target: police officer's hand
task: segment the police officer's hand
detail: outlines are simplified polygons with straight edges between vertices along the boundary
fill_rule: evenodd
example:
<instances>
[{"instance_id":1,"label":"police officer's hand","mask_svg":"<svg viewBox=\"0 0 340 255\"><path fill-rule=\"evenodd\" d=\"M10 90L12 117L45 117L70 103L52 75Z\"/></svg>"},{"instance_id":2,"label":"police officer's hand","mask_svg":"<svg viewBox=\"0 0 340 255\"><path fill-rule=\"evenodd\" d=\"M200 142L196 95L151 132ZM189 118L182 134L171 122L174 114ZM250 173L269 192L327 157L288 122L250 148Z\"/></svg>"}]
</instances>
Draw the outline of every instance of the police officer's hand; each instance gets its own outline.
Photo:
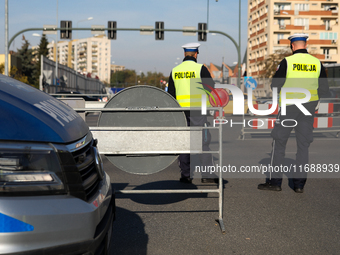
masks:
<instances>
[{"instance_id":1,"label":"police officer's hand","mask_svg":"<svg viewBox=\"0 0 340 255\"><path fill-rule=\"evenodd\" d=\"M315 111L318 111L320 105L320 101L319 101L315 109Z\"/></svg>"}]
</instances>

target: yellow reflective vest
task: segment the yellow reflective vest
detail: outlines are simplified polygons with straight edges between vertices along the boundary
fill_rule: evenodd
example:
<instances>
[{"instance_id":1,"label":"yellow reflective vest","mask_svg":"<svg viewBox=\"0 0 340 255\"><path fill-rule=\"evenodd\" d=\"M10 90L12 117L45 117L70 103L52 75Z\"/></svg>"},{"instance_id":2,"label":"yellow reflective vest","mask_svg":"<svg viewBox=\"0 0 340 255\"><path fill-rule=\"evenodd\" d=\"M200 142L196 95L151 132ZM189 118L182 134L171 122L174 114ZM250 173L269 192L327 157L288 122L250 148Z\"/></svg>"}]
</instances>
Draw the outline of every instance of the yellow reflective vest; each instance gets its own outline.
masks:
<instances>
[{"instance_id":1,"label":"yellow reflective vest","mask_svg":"<svg viewBox=\"0 0 340 255\"><path fill-rule=\"evenodd\" d=\"M188 60L183 62L179 65L172 69L172 79L173 79L176 92L176 99L182 107L201 107L201 101L202 95L206 96L207 106L210 106L209 99L204 89L200 75L201 71L202 65L195 62L195 61Z\"/></svg>"},{"instance_id":2,"label":"yellow reflective vest","mask_svg":"<svg viewBox=\"0 0 340 255\"><path fill-rule=\"evenodd\" d=\"M318 94L319 80L321 69L321 65L320 60L308 54L304 53L297 53L291 56L286 57L287 65L287 69L286 80L282 88L303 88L309 90L311 94L311 97L309 101L315 101L319 100ZM300 93L287 93L286 98L289 99L295 99L304 98L306 94ZM280 93L280 104L281 102L281 91Z\"/></svg>"}]
</instances>

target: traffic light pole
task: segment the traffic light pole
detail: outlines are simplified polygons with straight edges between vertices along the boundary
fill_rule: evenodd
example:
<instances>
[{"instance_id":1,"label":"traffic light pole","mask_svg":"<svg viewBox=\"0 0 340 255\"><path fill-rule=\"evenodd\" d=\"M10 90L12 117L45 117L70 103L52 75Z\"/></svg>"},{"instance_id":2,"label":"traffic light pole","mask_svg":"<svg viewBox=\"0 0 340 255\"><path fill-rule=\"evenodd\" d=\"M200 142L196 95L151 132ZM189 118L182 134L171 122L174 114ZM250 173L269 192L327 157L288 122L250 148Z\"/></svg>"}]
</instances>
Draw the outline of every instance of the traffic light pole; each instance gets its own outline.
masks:
<instances>
[{"instance_id":1,"label":"traffic light pole","mask_svg":"<svg viewBox=\"0 0 340 255\"><path fill-rule=\"evenodd\" d=\"M239 66L238 67L238 87L240 87L241 70L241 66L240 37L239 40L239 44L229 35L228 34L221 31L213 30L206 30L184 29L167 29L145 28L29 28L20 31L13 36L10 40L8 44L7 50L9 50L11 44L16 37L22 33L29 31L48 31L69 30L73 31L71 30L103 31L107 30L108 31L130 31L153 32L153 31L160 32L162 31L167 32L181 32L202 33L209 33L220 34L230 39L236 48L237 49Z\"/></svg>"}]
</instances>

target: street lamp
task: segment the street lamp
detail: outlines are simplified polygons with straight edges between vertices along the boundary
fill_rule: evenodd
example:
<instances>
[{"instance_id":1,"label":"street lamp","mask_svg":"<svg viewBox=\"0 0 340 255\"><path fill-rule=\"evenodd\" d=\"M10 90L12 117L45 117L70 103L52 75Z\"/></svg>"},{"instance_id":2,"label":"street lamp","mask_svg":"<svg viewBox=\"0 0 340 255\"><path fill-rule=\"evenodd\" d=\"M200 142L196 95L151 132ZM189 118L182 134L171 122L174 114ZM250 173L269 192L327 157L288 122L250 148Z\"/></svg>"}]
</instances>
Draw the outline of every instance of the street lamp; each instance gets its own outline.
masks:
<instances>
[{"instance_id":1,"label":"street lamp","mask_svg":"<svg viewBox=\"0 0 340 255\"><path fill-rule=\"evenodd\" d=\"M209 16L209 0L207 0L207 30L208 30ZM218 0L215 1L218 2Z\"/></svg>"},{"instance_id":2,"label":"street lamp","mask_svg":"<svg viewBox=\"0 0 340 255\"><path fill-rule=\"evenodd\" d=\"M38 37L42 37L43 36L37 33L33 33L32 36ZM54 39L50 37L45 34L46 37L51 39L52 41L50 42L52 42L56 41Z\"/></svg>"},{"instance_id":3,"label":"street lamp","mask_svg":"<svg viewBox=\"0 0 340 255\"><path fill-rule=\"evenodd\" d=\"M138 81L138 73L136 70L135 72L136 76L135 77L135 84L138 85L139 85L140 81L139 79ZM139 74L139 76L141 76L141 72L142 72L140 69Z\"/></svg>"},{"instance_id":4,"label":"street lamp","mask_svg":"<svg viewBox=\"0 0 340 255\"><path fill-rule=\"evenodd\" d=\"M78 41L77 37L78 39L78 31L77 29L75 44L74 62L74 69L77 73L78 66L77 68L77 55ZM89 17L89 18L82 20L78 21L77 23L77 27L78 29L78 24L81 22L88 21L93 19L93 17Z\"/></svg>"},{"instance_id":5,"label":"street lamp","mask_svg":"<svg viewBox=\"0 0 340 255\"><path fill-rule=\"evenodd\" d=\"M118 82L117 77L116 69L115 67L114 71L116 82L116 88L118 86ZM116 62L114 61L110 62L112 63L112 65Z\"/></svg>"},{"instance_id":6,"label":"street lamp","mask_svg":"<svg viewBox=\"0 0 340 255\"><path fill-rule=\"evenodd\" d=\"M8 17L8 0L6 0L5 3L5 75L8 76L8 53L9 49L8 48Z\"/></svg>"},{"instance_id":7,"label":"street lamp","mask_svg":"<svg viewBox=\"0 0 340 255\"><path fill-rule=\"evenodd\" d=\"M55 47L56 53L56 58L55 75L55 92L57 92L58 80L58 44L57 46L58 42L58 31L56 31L56 49ZM58 27L58 0L57 0L56 15L56 27Z\"/></svg>"},{"instance_id":8,"label":"street lamp","mask_svg":"<svg viewBox=\"0 0 340 255\"><path fill-rule=\"evenodd\" d=\"M38 37L42 37L43 36L37 33L33 33L32 36ZM56 41L55 43L53 38L51 42L52 43L56 44L55 45L56 48L57 46ZM51 37L50 37L46 35L45 34L46 37L51 39Z\"/></svg>"},{"instance_id":9,"label":"street lamp","mask_svg":"<svg viewBox=\"0 0 340 255\"><path fill-rule=\"evenodd\" d=\"M239 0L239 27L238 31L239 35L238 38L238 44L237 49L239 62L241 62L241 57L240 53L241 47L241 0ZM238 68L238 80L237 84L239 88L240 87L241 73L241 66L239 63ZM209 0L207 0L207 31L208 29L209 11ZM215 1L218 2L218 0Z\"/></svg>"},{"instance_id":10,"label":"street lamp","mask_svg":"<svg viewBox=\"0 0 340 255\"><path fill-rule=\"evenodd\" d=\"M32 36L38 37L42 37L43 36L37 33L33 33ZM54 44L55 48L57 47L57 42L52 39L51 43ZM39 81L40 86L39 84L39 89L42 90L43 90L41 83ZM45 37L50 38L51 40L51 38L45 35Z\"/></svg>"},{"instance_id":11,"label":"street lamp","mask_svg":"<svg viewBox=\"0 0 340 255\"><path fill-rule=\"evenodd\" d=\"M176 60L175 65L179 65L178 64L180 60L180 57L177 57Z\"/></svg>"},{"instance_id":12,"label":"street lamp","mask_svg":"<svg viewBox=\"0 0 340 255\"><path fill-rule=\"evenodd\" d=\"M241 59L240 51L241 47L241 0L239 0L239 29L238 34L239 32L238 45L230 36L229 39L231 39L233 41L237 49L238 57L239 61L241 63ZM239 64L238 67L238 79L237 83L238 87L240 87L241 73L241 65L242 64ZM239 62L234 62L233 64L237 64ZM216 35L216 33L212 33L212 35ZM209 0L208 1L208 9L209 7ZM208 23L208 17L207 19L207 25ZM207 17L209 13L208 11L207 15ZM215 1L218 2L218 0ZM207 26L208 28L208 25ZM223 61L224 63L224 60Z\"/></svg>"}]
</instances>

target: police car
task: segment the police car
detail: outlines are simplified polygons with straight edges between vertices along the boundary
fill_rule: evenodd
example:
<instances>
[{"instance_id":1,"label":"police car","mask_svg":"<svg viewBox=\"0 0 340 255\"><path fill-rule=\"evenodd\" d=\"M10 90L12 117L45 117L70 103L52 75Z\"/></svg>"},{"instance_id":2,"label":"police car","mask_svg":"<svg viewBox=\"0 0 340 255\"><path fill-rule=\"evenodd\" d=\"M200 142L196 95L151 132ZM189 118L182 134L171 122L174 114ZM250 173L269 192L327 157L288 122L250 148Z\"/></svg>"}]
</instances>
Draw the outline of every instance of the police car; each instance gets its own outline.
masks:
<instances>
[{"instance_id":1,"label":"police car","mask_svg":"<svg viewBox=\"0 0 340 255\"><path fill-rule=\"evenodd\" d=\"M104 254L108 253L115 211L115 201L111 186L110 177L104 172L102 162L96 146L97 142L92 136L87 125L79 115L63 103L43 92L6 76L0 75L0 216L0 254L50 254Z\"/></svg>"}]
</instances>

